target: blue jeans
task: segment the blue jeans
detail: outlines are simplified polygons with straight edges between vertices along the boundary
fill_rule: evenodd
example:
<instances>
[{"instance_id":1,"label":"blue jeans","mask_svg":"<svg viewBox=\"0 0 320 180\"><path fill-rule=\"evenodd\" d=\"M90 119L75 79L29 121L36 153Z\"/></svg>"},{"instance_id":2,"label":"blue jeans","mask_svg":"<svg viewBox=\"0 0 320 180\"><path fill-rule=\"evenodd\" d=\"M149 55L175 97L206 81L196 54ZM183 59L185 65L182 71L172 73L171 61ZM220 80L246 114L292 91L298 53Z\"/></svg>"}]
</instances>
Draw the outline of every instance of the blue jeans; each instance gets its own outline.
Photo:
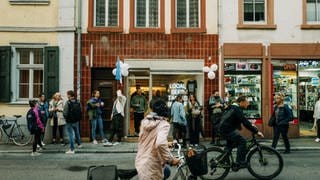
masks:
<instances>
[{"instance_id":1,"label":"blue jeans","mask_svg":"<svg viewBox=\"0 0 320 180\"><path fill-rule=\"evenodd\" d=\"M98 122L100 136L102 140L106 138L105 137L103 129L103 121L101 115L98 115L98 117L94 119L91 120L91 126L92 130L91 128L92 139L95 140L96 138L96 130L97 124Z\"/></svg>"},{"instance_id":2,"label":"blue jeans","mask_svg":"<svg viewBox=\"0 0 320 180\"><path fill-rule=\"evenodd\" d=\"M66 125L69 138L70 148L72 150L76 149L74 148L73 131L75 134L75 136L77 144L80 145L81 143L79 129L79 122L75 122L77 123L67 123Z\"/></svg>"}]
</instances>

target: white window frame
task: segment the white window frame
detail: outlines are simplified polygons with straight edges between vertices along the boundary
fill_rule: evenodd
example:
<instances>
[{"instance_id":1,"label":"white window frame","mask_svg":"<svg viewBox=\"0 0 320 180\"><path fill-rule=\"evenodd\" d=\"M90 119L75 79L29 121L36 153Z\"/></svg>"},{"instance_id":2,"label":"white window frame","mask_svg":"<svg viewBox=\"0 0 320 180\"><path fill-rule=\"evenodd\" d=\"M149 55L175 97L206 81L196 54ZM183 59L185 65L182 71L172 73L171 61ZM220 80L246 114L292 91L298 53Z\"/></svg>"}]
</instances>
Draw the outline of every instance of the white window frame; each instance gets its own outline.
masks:
<instances>
[{"instance_id":1,"label":"white window frame","mask_svg":"<svg viewBox=\"0 0 320 180\"><path fill-rule=\"evenodd\" d=\"M318 9L320 9L320 5L318 7L318 3L319 5L320 3L320 0L316 0L315 4L316 20L314 21L308 21L308 3L306 0L306 18L307 24L319 24L320 22L320 17L318 20L318 16L320 16L318 12Z\"/></svg>"},{"instance_id":2,"label":"white window frame","mask_svg":"<svg viewBox=\"0 0 320 180\"><path fill-rule=\"evenodd\" d=\"M245 21L245 17L244 16L245 10L244 10L246 2L245 4L245 0L243 2L243 20L244 24L266 24L267 22L267 2L268 4L267 0L264 0L264 21L255 21L255 6L256 0L253 0L253 5L254 3L253 10L254 10L253 13L253 21Z\"/></svg>"},{"instance_id":3,"label":"white window frame","mask_svg":"<svg viewBox=\"0 0 320 180\"><path fill-rule=\"evenodd\" d=\"M115 26L108 26L109 22L108 24L109 20L109 12L108 14L109 10L108 12L109 8L108 6L109 4L109 0L105 0L105 26L97 26L96 23L96 0L94 0L94 5L93 3L94 10L93 15L94 13L93 18L93 26L96 27L117 27L119 26L119 22L120 18L119 20L120 6L119 8L120 3L119 0L118 1L118 8L117 6L118 10L117 21L117 25Z\"/></svg>"},{"instance_id":4,"label":"white window frame","mask_svg":"<svg viewBox=\"0 0 320 180\"><path fill-rule=\"evenodd\" d=\"M149 0L146 0L146 12L145 16L146 18L146 22L145 27L138 27L137 24L137 0L134 1L135 5L135 9L134 12L135 12L134 16L135 28L160 28L161 14L161 6L160 1L162 0L158 0L158 26L156 27L150 27L149 20Z\"/></svg>"},{"instance_id":5,"label":"white window frame","mask_svg":"<svg viewBox=\"0 0 320 180\"><path fill-rule=\"evenodd\" d=\"M35 98L33 95L34 70L42 70L43 72L43 80L42 82L44 83L44 47L13 47L13 52L14 52L12 64L11 69L12 67L12 75L11 79L12 84L11 85L13 92L13 97L12 101L15 102L25 102L29 100L29 99L38 98L37 95ZM25 49L23 48L34 49L41 49L43 52L43 64L34 64L34 55L32 51L29 53L30 59L30 64L20 64L20 58L19 51L16 49ZM19 85L20 83L20 70L29 70L30 75L29 78L29 93L28 98L23 98L19 97L20 91ZM44 84L42 85L44 89Z\"/></svg>"},{"instance_id":6,"label":"white window frame","mask_svg":"<svg viewBox=\"0 0 320 180\"><path fill-rule=\"evenodd\" d=\"M185 0L186 2L186 27L178 27L178 21L177 17L178 9L177 11L178 6L177 4L177 0L175 0L175 19L176 25L175 23L176 28L200 28L201 26L201 0L198 0L198 27L190 27L190 14L189 10L190 2L189 0Z\"/></svg>"}]
</instances>

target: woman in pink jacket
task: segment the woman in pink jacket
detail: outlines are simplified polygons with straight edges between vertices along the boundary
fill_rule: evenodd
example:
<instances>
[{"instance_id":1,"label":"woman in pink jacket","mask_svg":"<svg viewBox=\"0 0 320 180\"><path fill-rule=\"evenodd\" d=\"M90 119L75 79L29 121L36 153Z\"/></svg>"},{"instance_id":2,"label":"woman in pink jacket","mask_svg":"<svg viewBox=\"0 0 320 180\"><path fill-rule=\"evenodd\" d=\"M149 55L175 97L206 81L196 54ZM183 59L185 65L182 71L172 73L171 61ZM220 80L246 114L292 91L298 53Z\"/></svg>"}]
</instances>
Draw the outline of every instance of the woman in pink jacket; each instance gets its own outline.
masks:
<instances>
[{"instance_id":1,"label":"woman in pink jacket","mask_svg":"<svg viewBox=\"0 0 320 180\"><path fill-rule=\"evenodd\" d=\"M169 149L167 137L170 129L170 125L167 121L168 117L168 108L163 100L158 100L150 105L151 110L150 114L145 117L141 122L139 138L138 150L135 162L135 166L138 172L139 180L159 180L163 179L163 168L166 163L173 165L177 165L180 161L178 159L173 157Z\"/></svg>"}]
</instances>

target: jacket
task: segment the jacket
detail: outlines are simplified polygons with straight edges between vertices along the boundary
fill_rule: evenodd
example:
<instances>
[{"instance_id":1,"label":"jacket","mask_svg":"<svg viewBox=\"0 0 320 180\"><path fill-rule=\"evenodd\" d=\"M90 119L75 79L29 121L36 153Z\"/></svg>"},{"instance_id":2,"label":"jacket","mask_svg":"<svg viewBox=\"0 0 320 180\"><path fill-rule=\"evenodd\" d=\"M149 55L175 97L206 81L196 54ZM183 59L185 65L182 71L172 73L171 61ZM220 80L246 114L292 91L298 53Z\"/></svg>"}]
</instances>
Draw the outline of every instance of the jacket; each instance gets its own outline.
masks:
<instances>
[{"instance_id":1,"label":"jacket","mask_svg":"<svg viewBox=\"0 0 320 180\"><path fill-rule=\"evenodd\" d=\"M227 111L229 111L233 108L233 112L230 118L227 119L222 122L221 121L220 130L221 134L228 134L238 129L239 130L241 130L241 124L243 124L245 128L252 132L253 133L257 133L258 131L258 129L256 127L252 126L251 122L247 120L247 119L244 115L243 111L239 106L238 104L234 103L228 107Z\"/></svg>"},{"instance_id":2,"label":"jacket","mask_svg":"<svg viewBox=\"0 0 320 180\"><path fill-rule=\"evenodd\" d=\"M171 120L175 123L182 124L180 125L185 125L185 126L187 125L186 114L182 103L177 101L176 101L172 104L171 109L171 115L173 120Z\"/></svg>"},{"instance_id":3,"label":"jacket","mask_svg":"<svg viewBox=\"0 0 320 180\"><path fill-rule=\"evenodd\" d=\"M89 117L89 121L90 120L97 118L97 117L102 114L102 110L101 107L97 107L96 104L96 103L100 103L102 102L100 98L98 99L97 99L93 97L91 99L87 101L87 112Z\"/></svg>"},{"instance_id":4,"label":"jacket","mask_svg":"<svg viewBox=\"0 0 320 180\"><path fill-rule=\"evenodd\" d=\"M56 112L57 117L58 121L58 126L63 125L67 124L66 123L66 122L63 115L63 111L64 105L63 100L59 100L57 103L55 100L51 100L49 104L49 112L54 110L55 106L58 110ZM54 118L51 118L50 123L51 126L55 125L54 124Z\"/></svg>"},{"instance_id":5,"label":"jacket","mask_svg":"<svg viewBox=\"0 0 320 180\"><path fill-rule=\"evenodd\" d=\"M118 96L115 101L114 100L111 116L111 120L113 116L119 113L124 117L124 110L126 101L126 97L122 95L120 96Z\"/></svg>"},{"instance_id":6,"label":"jacket","mask_svg":"<svg viewBox=\"0 0 320 180\"><path fill-rule=\"evenodd\" d=\"M165 118L158 116L154 113L150 113L146 118L142 120L140 130L139 138L138 149L135 161L135 166L138 172L139 180L159 180L163 179L163 164L167 163L172 161L173 157L169 149L168 144L167 138L170 129L170 125Z\"/></svg>"},{"instance_id":7,"label":"jacket","mask_svg":"<svg viewBox=\"0 0 320 180\"><path fill-rule=\"evenodd\" d=\"M278 107L279 106L275 106L274 110L276 119L276 125L289 125L289 121L291 121L291 111L290 107L286 104L283 104L285 105Z\"/></svg>"},{"instance_id":8,"label":"jacket","mask_svg":"<svg viewBox=\"0 0 320 180\"><path fill-rule=\"evenodd\" d=\"M130 104L133 109L134 107L134 112L140 113L144 113L148 108L147 100L146 99L144 95L136 95L132 97L131 102Z\"/></svg>"}]
</instances>

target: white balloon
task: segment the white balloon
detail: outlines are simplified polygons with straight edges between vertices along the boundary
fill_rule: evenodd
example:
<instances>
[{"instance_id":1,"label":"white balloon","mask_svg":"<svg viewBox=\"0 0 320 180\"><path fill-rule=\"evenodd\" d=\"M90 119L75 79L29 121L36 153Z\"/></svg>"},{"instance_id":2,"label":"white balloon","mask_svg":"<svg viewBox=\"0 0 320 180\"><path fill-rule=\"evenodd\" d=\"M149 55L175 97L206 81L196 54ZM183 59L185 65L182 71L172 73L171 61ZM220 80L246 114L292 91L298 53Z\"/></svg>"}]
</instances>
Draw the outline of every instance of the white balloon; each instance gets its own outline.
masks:
<instances>
[{"instance_id":1,"label":"white balloon","mask_svg":"<svg viewBox=\"0 0 320 180\"><path fill-rule=\"evenodd\" d=\"M112 73L115 77L116 73L116 69L115 67L112 71Z\"/></svg>"},{"instance_id":2,"label":"white balloon","mask_svg":"<svg viewBox=\"0 0 320 180\"><path fill-rule=\"evenodd\" d=\"M218 68L219 67L215 64L212 64L210 68L212 71L216 71Z\"/></svg>"},{"instance_id":3,"label":"white balloon","mask_svg":"<svg viewBox=\"0 0 320 180\"><path fill-rule=\"evenodd\" d=\"M124 70L126 71L122 71L122 75L124 76L128 76L129 73L128 70Z\"/></svg>"},{"instance_id":4,"label":"white balloon","mask_svg":"<svg viewBox=\"0 0 320 180\"><path fill-rule=\"evenodd\" d=\"M207 66L204 66L203 68L203 72L209 72L210 70L211 69Z\"/></svg>"},{"instance_id":5,"label":"white balloon","mask_svg":"<svg viewBox=\"0 0 320 180\"><path fill-rule=\"evenodd\" d=\"M215 78L215 73L213 71L209 71L208 76L209 79L211 80Z\"/></svg>"},{"instance_id":6,"label":"white balloon","mask_svg":"<svg viewBox=\"0 0 320 180\"><path fill-rule=\"evenodd\" d=\"M124 65L124 64L121 60L120 62L120 68L122 69Z\"/></svg>"},{"instance_id":7,"label":"white balloon","mask_svg":"<svg viewBox=\"0 0 320 180\"><path fill-rule=\"evenodd\" d=\"M128 70L129 68L129 64L125 63L124 63L122 68Z\"/></svg>"}]
</instances>

